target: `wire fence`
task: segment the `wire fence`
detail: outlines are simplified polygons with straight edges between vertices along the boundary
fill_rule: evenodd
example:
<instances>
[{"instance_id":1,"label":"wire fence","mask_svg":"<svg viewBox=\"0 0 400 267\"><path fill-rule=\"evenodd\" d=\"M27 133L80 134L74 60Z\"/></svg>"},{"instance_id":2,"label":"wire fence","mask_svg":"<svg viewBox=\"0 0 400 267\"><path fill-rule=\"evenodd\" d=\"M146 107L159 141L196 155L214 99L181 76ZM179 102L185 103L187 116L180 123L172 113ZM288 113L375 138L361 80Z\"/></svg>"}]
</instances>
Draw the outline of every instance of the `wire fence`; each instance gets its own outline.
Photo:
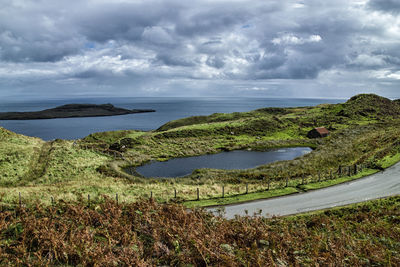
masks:
<instances>
[{"instance_id":1,"label":"wire fence","mask_svg":"<svg viewBox=\"0 0 400 267\"><path fill-rule=\"evenodd\" d=\"M318 183L338 179L344 177L350 177L356 175L367 167L363 164L356 164L351 166L340 166L336 169L323 172L319 172L315 175L303 175L294 179L287 176L286 178L277 180L277 179L266 178L262 184L257 184L257 186L247 183L237 185L235 189L229 192L229 188L224 185L221 185L220 190L220 195L216 195L205 197L201 197L201 192L199 187L195 187L190 194L187 189L183 192L179 192L176 188L172 188L168 196L163 195L161 199L168 199L177 202L195 201L215 199L238 196L247 194L256 193L285 188L292 187L300 188L305 185L312 183ZM18 194L18 205L22 207L23 201L20 191ZM146 197L152 199L156 197L153 191L149 191ZM93 201L90 194L87 194L87 202L89 206ZM115 200L118 204L120 197L118 193L115 193ZM54 204L55 200L53 196L50 199L52 204ZM253 186L253 191L250 187Z\"/></svg>"}]
</instances>

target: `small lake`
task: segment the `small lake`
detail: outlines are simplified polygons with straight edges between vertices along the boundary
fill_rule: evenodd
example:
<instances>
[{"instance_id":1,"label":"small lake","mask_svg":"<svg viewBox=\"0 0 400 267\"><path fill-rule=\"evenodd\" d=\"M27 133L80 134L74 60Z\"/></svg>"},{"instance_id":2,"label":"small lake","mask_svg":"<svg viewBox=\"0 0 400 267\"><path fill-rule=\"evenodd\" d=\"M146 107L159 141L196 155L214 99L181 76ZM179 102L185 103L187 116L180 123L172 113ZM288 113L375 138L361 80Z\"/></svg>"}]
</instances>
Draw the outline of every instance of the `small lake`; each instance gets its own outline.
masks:
<instances>
[{"instance_id":1,"label":"small lake","mask_svg":"<svg viewBox=\"0 0 400 267\"><path fill-rule=\"evenodd\" d=\"M136 172L145 177L181 177L191 174L196 169L204 168L223 169L227 170L238 169L245 169L254 168L261 165L277 161L287 160L291 160L308 153L312 151L312 149L307 147L293 147L291 148L284 148L274 149L262 152L258 151L237 150L228 152L223 152L216 154L210 154L199 156L172 159L164 162L150 162L150 163L136 168ZM128 173L130 173L130 166L124 170Z\"/></svg>"}]
</instances>

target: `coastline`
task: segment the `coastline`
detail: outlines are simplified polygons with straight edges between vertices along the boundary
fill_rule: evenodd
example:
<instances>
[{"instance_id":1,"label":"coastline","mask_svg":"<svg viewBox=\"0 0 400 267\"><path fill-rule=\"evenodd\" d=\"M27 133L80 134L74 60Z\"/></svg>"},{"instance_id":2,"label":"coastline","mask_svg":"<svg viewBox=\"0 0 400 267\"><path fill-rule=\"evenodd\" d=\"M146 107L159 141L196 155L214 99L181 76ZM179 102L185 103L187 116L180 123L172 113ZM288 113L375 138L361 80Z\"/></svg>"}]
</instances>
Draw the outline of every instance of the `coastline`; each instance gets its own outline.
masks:
<instances>
[{"instance_id":1,"label":"coastline","mask_svg":"<svg viewBox=\"0 0 400 267\"><path fill-rule=\"evenodd\" d=\"M59 107L39 111L25 112L0 112L0 120L30 120L47 119L66 118L89 117L109 116L113 116L131 114L139 113L156 112L152 109L128 109L120 108L116 107L111 104L103 104L99 105L93 104L66 104L68 105L57 106Z\"/></svg>"}]
</instances>

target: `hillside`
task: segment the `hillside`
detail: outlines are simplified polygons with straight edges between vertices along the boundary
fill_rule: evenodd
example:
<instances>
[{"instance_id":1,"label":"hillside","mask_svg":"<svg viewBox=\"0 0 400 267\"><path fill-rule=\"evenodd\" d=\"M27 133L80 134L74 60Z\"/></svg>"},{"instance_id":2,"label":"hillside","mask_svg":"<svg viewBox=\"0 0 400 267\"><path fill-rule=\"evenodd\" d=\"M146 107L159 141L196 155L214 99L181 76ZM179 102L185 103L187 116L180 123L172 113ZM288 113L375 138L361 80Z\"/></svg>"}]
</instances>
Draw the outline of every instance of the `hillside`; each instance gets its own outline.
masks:
<instances>
[{"instance_id":1,"label":"hillside","mask_svg":"<svg viewBox=\"0 0 400 267\"><path fill-rule=\"evenodd\" d=\"M226 220L198 210L187 212L187 207L232 203L295 193L353 180L386 168L400 160L400 120L398 116L398 102L372 95L358 95L342 104L292 108L266 108L244 113L222 114L188 118L168 123L155 131L147 132L130 130L94 133L80 140L57 140L46 142L40 139L25 136L0 128L0 265L65 266L121 265L152 266L156 265L245 266L249 264L270 265L387 266L400 264L399 197L373 201L349 207L284 218L265 219L257 217L249 217ZM308 146L314 149L311 153L290 161L280 161L245 170L200 169L183 178L158 179L144 178L134 173L125 173L122 168L139 166L153 160L160 160L240 149L259 150L290 146ZM308 131L317 126L326 126L331 134L326 138L310 139L306 137ZM222 187L225 195L221 197Z\"/></svg>"},{"instance_id":2,"label":"hillside","mask_svg":"<svg viewBox=\"0 0 400 267\"><path fill-rule=\"evenodd\" d=\"M372 94L361 94L351 98L343 105L343 109L337 115L348 117L360 116L365 117L373 117L382 119L386 117L391 117L400 115L400 106L398 101L393 101L389 99Z\"/></svg>"},{"instance_id":3,"label":"hillside","mask_svg":"<svg viewBox=\"0 0 400 267\"><path fill-rule=\"evenodd\" d=\"M340 123L344 120L355 119L363 119L376 118L383 119L400 115L400 104L399 100L392 100L373 94L360 94L351 98L343 104L324 104L316 107L284 108L266 108L260 109L250 112L224 114L218 113L207 116L196 116L177 120L166 123L157 129L157 133L170 130L185 126L209 124L222 123L231 123L236 121L245 122L259 118L265 118L272 122L274 121L280 124L293 124L302 123L306 125L315 126L327 123ZM257 122L256 125L249 124L245 127L250 128L257 126ZM295 115L303 115L301 116L293 116Z\"/></svg>"},{"instance_id":4,"label":"hillside","mask_svg":"<svg viewBox=\"0 0 400 267\"><path fill-rule=\"evenodd\" d=\"M347 179L353 179L382 169L399 160L400 144L398 140L400 133L400 120L397 115L399 103L374 95L359 95L342 104L325 104L312 107L282 108L265 108L249 112L193 117L167 123L158 130L147 132L130 130L96 133L77 141L57 140L46 142L37 138L22 136L3 129L0 132L0 166L2 173L0 180L0 194L4 193L3 202L16 203L20 192L24 202L38 199L49 204L51 197L74 201L83 195L90 194L93 200L104 194L113 196L118 192L124 200L130 202L152 195L158 202L170 201L176 189L178 196L177 201L186 203L191 206L206 205L196 201L186 202L197 198L196 190L199 189L199 198L206 203L221 201L221 186L225 189L225 200L234 201L238 195L243 194L246 185L250 193L244 198L251 199L300 192L304 187L299 185L305 181L315 183L315 187L328 185L343 181L343 173L338 172L339 166L363 166L362 172ZM169 179L158 179L144 178L134 172L135 167L145 164L153 160L164 161L172 158L194 156L241 149L263 151L273 148L293 146L306 146L314 149L311 153L290 161L282 161L262 165L254 169L240 170L199 169L186 177ZM318 126L326 126L330 131L330 136L322 139L307 139L307 132ZM264 191L268 180L270 184L270 191ZM124 168L130 166L132 173L124 172ZM316 183L319 179L329 179L322 184Z\"/></svg>"},{"instance_id":5,"label":"hillside","mask_svg":"<svg viewBox=\"0 0 400 267\"><path fill-rule=\"evenodd\" d=\"M44 146L45 142L38 138L34 138L21 135L12 132L1 127L0 128L0 178L0 184L3 186L11 185L17 183L23 177L30 177L30 170L33 168L39 157L41 148Z\"/></svg>"}]
</instances>

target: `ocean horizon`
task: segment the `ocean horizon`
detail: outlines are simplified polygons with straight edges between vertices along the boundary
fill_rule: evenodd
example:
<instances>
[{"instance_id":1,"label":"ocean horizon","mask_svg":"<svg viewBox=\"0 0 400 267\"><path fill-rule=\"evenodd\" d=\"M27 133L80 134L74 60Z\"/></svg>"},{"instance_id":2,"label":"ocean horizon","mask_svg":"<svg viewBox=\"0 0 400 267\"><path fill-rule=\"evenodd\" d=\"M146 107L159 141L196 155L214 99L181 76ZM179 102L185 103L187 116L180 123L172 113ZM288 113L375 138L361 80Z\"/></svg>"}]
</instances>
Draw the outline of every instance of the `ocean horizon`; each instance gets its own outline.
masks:
<instances>
[{"instance_id":1,"label":"ocean horizon","mask_svg":"<svg viewBox=\"0 0 400 267\"><path fill-rule=\"evenodd\" d=\"M92 98L72 98L41 100L3 100L0 103L0 112L38 111L66 104L77 103L103 104L110 103L115 106L130 109L156 109L155 113L143 113L104 117L67 118L57 119L27 120L0 120L0 126L17 133L40 138L45 140L62 139L77 139L82 138L92 133L99 132L121 130L137 130L148 131L156 129L162 125L169 121L192 116L209 115L216 113L221 113L244 112L266 107L289 107L312 106L324 103L328 103L332 104L344 102L346 99L319 98L294 98L218 97L96 97Z\"/></svg>"}]
</instances>

